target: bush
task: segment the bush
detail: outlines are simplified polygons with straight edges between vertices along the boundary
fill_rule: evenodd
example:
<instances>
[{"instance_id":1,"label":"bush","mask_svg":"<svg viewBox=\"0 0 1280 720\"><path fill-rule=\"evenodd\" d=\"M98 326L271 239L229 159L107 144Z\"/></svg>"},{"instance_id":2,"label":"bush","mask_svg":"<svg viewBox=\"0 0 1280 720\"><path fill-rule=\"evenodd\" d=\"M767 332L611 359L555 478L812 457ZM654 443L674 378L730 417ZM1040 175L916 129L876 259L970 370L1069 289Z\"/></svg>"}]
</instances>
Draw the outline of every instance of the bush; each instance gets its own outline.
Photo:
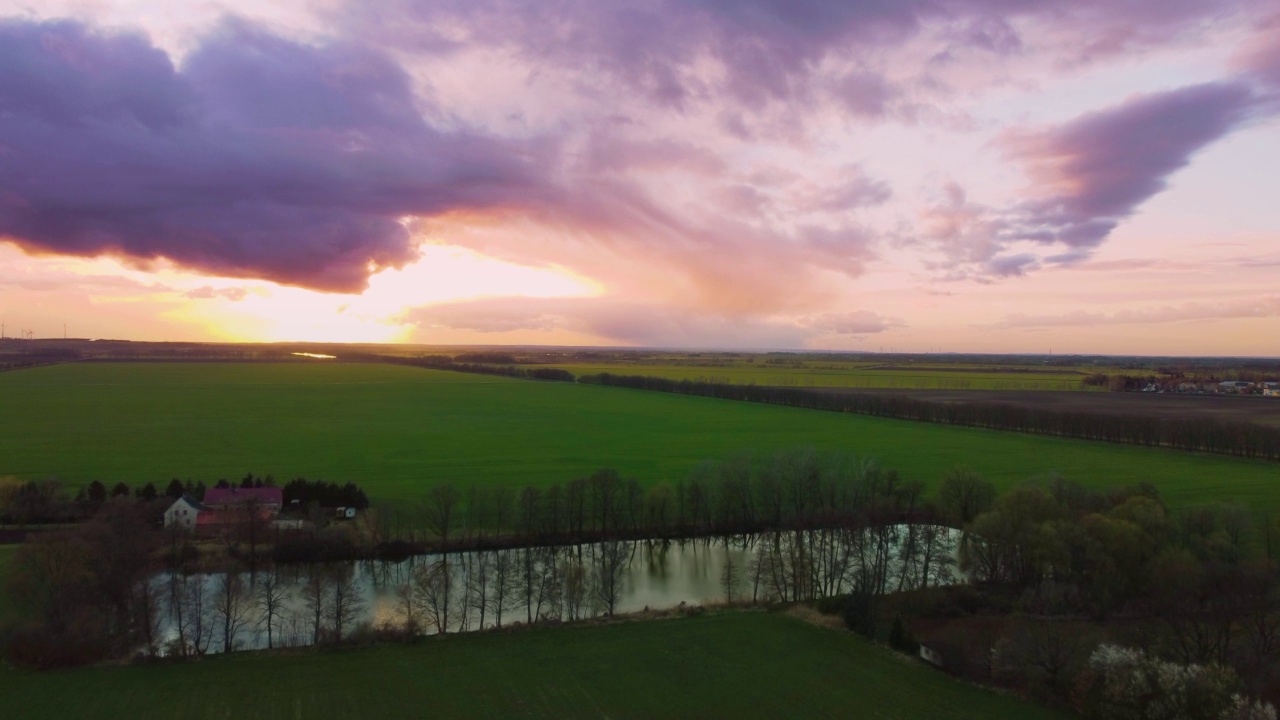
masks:
<instances>
[{"instance_id":1,"label":"bush","mask_svg":"<svg viewBox=\"0 0 1280 720\"><path fill-rule=\"evenodd\" d=\"M901 615L895 617L888 636L888 644L894 649L904 653L914 655L919 651L919 644L911 634L907 628Z\"/></svg>"},{"instance_id":2,"label":"bush","mask_svg":"<svg viewBox=\"0 0 1280 720\"><path fill-rule=\"evenodd\" d=\"M875 638L876 623L877 597L869 593L855 593L846 597L841 614L847 628L870 639Z\"/></svg>"},{"instance_id":3,"label":"bush","mask_svg":"<svg viewBox=\"0 0 1280 720\"><path fill-rule=\"evenodd\" d=\"M1089 718L1188 718L1203 719L1264 717L1275 711L1262 704L1252 703L1237 693L1241 681L1232 670L1220 665L1182 665L1161 660L1137 649L1103 644L1090 657L1088 671L1081 680L1079 706Z\"/></svg>"}]
</instances>

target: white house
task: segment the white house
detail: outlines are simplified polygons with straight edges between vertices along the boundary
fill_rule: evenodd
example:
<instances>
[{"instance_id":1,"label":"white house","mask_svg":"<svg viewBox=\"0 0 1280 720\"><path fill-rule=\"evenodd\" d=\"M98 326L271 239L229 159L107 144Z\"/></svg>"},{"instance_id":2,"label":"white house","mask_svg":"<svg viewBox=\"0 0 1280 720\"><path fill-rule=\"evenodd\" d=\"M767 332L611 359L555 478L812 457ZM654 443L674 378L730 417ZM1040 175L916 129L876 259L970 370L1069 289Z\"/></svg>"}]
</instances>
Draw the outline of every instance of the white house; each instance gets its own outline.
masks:
<instances>
[{"instance_id":1,"label":"white house","mask_svg":"<svg viewBox=\"0 0 1280 720\"><path fill-rule=\"evenodd\" d=\"M1280 397L1280 382L1261 382L1262 392L1263 396L1276 397Z\"/></svg>"},{"instance_id":2,"label":"white house","mask_svg":"<svg viewBox=\"0 0 1280 720\"><path fill-rule=\"evenodd\" d=\"M164 513L164 527L169 528L175 525L185 530L194 530L197 524L198 516L203 512L209 511L203 504L184 494L181 498L175 501Z\"/></svg>"}]
</instances>

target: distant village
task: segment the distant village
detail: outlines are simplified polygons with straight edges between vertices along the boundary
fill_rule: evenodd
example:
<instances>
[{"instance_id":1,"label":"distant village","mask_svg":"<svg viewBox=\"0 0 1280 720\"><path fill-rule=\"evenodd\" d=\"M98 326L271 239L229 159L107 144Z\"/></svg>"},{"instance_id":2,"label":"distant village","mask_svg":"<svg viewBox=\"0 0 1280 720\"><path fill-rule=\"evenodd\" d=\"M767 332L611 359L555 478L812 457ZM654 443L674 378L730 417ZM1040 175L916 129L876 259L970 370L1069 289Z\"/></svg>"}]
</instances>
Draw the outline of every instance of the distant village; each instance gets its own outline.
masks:
<instances>
[{"instance_id":1,"label":"distant village","mask_svg":"<svg viewBox=\"0 0 1280 720\"><path fill-rule=\"evenodd\" d=\"M1142 392L1171 392L1187 394L1219 394L1260 395L1266 397L1280 398L1280 381L1253 382L1238 380L1228 380L1217 382L1152 382L1142 388Z\"/></svg>"}]
</instances>

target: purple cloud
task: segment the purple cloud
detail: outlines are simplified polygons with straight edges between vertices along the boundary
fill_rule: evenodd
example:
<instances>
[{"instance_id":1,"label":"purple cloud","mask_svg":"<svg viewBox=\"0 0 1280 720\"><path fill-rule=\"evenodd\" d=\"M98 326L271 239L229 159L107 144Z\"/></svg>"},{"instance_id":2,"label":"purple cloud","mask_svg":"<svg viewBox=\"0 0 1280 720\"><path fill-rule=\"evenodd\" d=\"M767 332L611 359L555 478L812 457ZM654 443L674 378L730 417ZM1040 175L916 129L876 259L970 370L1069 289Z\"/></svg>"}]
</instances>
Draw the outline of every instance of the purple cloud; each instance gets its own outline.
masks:
<instances>
[{"instance_id":1,"label":"purple cloud","mask_svg":"<svg viewBox=\"0 0 1280 720\"><path fill-rule=\"evenodd\" d=\"M0 22L0 232L29 249L77 255L119 254L139 259L163 258L210 273L255 277L331 291L359 291L374 268L406 264L417 253L400 218L519 204L539 195L536 145L436 129L423 122L407 74L381 53L351 44L300 45L238 23L226 24L202 42L179 68L140 35L97 32L76 22Z\"/></svg>"},{"instance_id":2,"label":"purple cloud","mask_svg":"<svg viewBox=\"0 0 1280 720\"><path fill-rule=\"evenodd\" d=\"M1023 204L1014 214L1010 238L1059 243L1075 249L1097 247L1120 221L1134 213L1139 205L1166 188L1168 176L1189 164L1194 153L1229 133L1246 119L1256 97L1246 85L1221 81L1134 98L1114 108L1086 114L1060 127L1043 132L1014 134L1005 141L1011 157L1027 166L1040 198Z\"/></svg>"},{"instance_id":3,"label":"purple cloud","mask_svg":"<svg viewBox=\"0 0 1280 720\"><path fill-rule=\"evenodd\" d=\"M1189 164L1196 152L1231 133L1254 116L1269 112L1247 83L1224 81L1134 97L1116 106L1085 114L1055 128L1007 133L1001 142L1008 156L1025 167L1030 178L1032 198L1001 209L970 202L961 187L951 183L946 189L946 200L922 212L922 240L941 249L945 259L930 266L945 271L945 278L982 280L1023 275L1045 264L1074 264L1087 259L1120 222L1134 214L1144 202L1167 188L1169 177ZM1046 255L1028 251L1027 245L1057 246L1060 251Z\"/></svg>"},{"instance_id":4,"label":"purple cloud","mask_svg":"<svg viewBox=\"0 0 1280 720\"><path fill-rule=\"evenodd\" d=\"M724 99L751 111L776 101L801 106L813 100L818 89L831 94L854 115L879 118L904 94L879 69L885 53L936 28L950 45L936 56L948 58L965 51L1007 56L1030 51L1021 33L1027 23L1071 36L1059 45L1074 50L1085 61L1164 42L1204 28L1204 21L1258 9L1261 0L1166 0L1080 0L1070 3L1048 0L634 0L440 0L428 3L395 0L372 11L366 3L341 5L339 22L366 37L415 52L444 55L476 47L505 49L539 67L558 66L583 76L598 74L604 77L581 82L587 93L605 92L620 83L663 105L681 109L700 99ZM825 59L854 60L854 69L841 68L837 77L815 85ZM727 112L725 126L747 134L742 116ZM707 60L717 65L718 72L705 73ZM1081 35L1091 40L1081 46Z\"/></svg>"}]
</instances>

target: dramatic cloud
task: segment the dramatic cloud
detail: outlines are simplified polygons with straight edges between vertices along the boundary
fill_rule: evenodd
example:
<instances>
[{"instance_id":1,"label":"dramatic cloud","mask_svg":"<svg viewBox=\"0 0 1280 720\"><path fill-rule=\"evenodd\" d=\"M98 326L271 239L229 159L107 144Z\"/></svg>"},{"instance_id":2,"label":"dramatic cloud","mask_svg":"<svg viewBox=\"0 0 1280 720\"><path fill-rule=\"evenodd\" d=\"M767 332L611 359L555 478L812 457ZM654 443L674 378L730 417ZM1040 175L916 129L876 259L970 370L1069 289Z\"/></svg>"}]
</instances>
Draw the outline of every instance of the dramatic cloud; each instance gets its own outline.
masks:
<instances>
[{"instance_id":1,"label":"dramatic cloud","mask_svg":"<svg viewBox=\"0 0 1280 720\"><path fill-rule=\"evenodd\" d=\"M1199 1L1085 0L1065 4L1051 0L738 0L442 0L429 3L400 0L372 11L363 3L341 6L341 22L366 36L420 53L453 54L479 47L500 49L537 64L580 69L595 92L605 83L621 83L644 94L651 101L677 108L712 97L723 97L750 111L772 102L811 103L819 86L841 99L851 113L872 118L883 116L901 95L880 67L884 54L923 34L939 34L946 48L925 57L930 63L951 62L964 51L1013 56L1027 49L1018 24L1063 31L1062 45L1072 48L1082 61L1164 42L1197 28L1207 18L1229 16L1252 0ZM832 58L841 72L818 83L819 71Z\"/></svg>"},{"instance_id":2,"label":"dramatic cloud","mask_svg":"<svg viewBox=\"0 0 1280 720\"><path fill-rule=\"evenodd\" d=\"M0 233L29 249L77 255L112 253L143 259L162 257L215 274L258 277L326 290L359 291L374 268L403 265L417 254L402 217L526 203L539 194L538 155L532 144L501 142L479 135L438 130L423 123L407 74L391 60L366 48L344 44L300 45L236 23L223 26L194 50L180 69L139 35L99 33L78 23L0 23L0 216Z\"/></svg>"},{"instance_id":3,"label":"dramatic cloud","mask_svg":"<svg viewBox=\"0 0 1280 720\"><path fill-rule=\"evenodd\" d=\"M1024 167L1031 182L1030 198L1002 210L969 202L963 189L954 183L947 186L944 201L921 212L923 238L943 250L946 260L932 265L947 270L953 278L997 278L1021 275L1046 263L1073 263L1087 258L1092 250L1101 245L1120 222L1134 214L1144 202L1167 188L1170 175L1187 166L1195 153L1239 127L1258 107L1258 98L1248 85L1240 82L1216 82L1134 97L1112 108L1091 112L1055 128L1006 132L1000 142L1009 157ZM1053 254L1027 251L1027 245L1057 247Z\"/></svg>"},{"instance_id":4,"label":"dramatic cloud","mask_svg":"<svg viewBox=\"0 0 1280 720\"><path fill-rule=\"evenodd\" d=\"M337 306L353 302L372 323L411 311L419 339L474 339L477 332L649 345L792 347L806 343L853 348L872 333L894 345L1000 318L1012 288L1037 288L1048 305L1018 304L1026 315L1075 308L1064 297L1099 302L1102 262L1134 258L1105 277L1127 285L1125 305L1168 301L1160 281L1209 266L1228 277L1208 240L1240 242L1230 254L1254 258L1239 273L1260 278L1276 226L1263 197L1275 141L1254 130L1280 115L1280 20L1267 0L556 0L458 0L300 3L266 13L234 0L182 21L117 0L110 11L77 2L23 11L28 19L0 20L0 243L25 265L160 276L176 287L168 297L208 325L273 315L283 328L323 325ZM499 266L567 280L550 286L493 281L493 267L430 273L460 247ZM263 279L298 288L259 283L246 296L222 277ZM32 20L58 7L84 21ZM223 8L255 17L210 22ZM1212 297L1268 294L1252 286ZM324 297L311 291L362 293L360 298ZM1050 299L1044 283L1066 287Z\"/></svg>"},{"instance_id":5,"label":"dramatic cloud","mask_svg":"<svg viewBox=\"0 0 1280 720\"><path fill-rule=\"evenodd\" d=\"M1035 193L1043 196L1020 207L1010 234L1017 239L1061 243L1070 249L1097 247L1121 220L1131 215L1140 204L1166 188L1168 176L1189 164L1192 154L1228 133L1245 119L1255 97L1246 85L1234 83L1210 83L1135 98L1114 108L1086 114L1061 127L1036 133L1014 133L1005 140L1010 156L1027 167Z\"/></svg>"}]
</instances>

